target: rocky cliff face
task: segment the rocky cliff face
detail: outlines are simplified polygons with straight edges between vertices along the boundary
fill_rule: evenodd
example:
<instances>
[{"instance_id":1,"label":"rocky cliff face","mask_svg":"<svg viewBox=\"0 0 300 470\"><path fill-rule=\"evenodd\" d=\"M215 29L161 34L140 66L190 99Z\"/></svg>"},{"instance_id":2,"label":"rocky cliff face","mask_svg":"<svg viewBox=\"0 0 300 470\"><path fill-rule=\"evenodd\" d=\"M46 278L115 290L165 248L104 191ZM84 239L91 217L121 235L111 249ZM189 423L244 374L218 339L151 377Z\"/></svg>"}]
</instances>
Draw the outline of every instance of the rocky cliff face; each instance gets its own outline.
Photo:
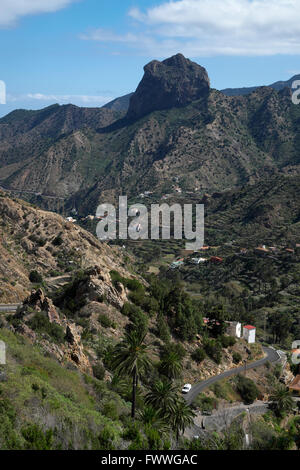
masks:
<instances>
[{"instance_id":1,"label":"rocky cliff face","mask_svg":"<svg viewBox=\"0 0 300 470\"><path fill-rule=\"evenodd\" d=\"M205 69L199 65L187 59L182 54L178 54L162 62L155 60L151 62L144 67L144 76L135 93L132 95L127 116L130 119L137 119L153 111L167 109L186 105L197 99L208 94L210 85L208 75Z\"/></svg>"},{"instance_id":2,"label":"rocky cliff face","mask_svg":"<svg viewBox=\"0 0 300 470\"><path fill-rule=\"evenodd\" d=\"M83 345L81 341L81 332L82 328L69 320L56 309L51 299L44 294L43 289L34 290L24 301L16 316L19 322L15 327L9 327L16 332L24 336L30 340L32 344L38 343L46 352L57 359L61 363L65 361L70 362L83 372L92 373L92 366L87 356L84 351ZM62 344L57 344L44 334L38 334L30 327L28 322L36 315L36 312L46 316L50 324L54 323L60 326L63 330L65 334L65 340Z\"/></svg>"}]
</instances>

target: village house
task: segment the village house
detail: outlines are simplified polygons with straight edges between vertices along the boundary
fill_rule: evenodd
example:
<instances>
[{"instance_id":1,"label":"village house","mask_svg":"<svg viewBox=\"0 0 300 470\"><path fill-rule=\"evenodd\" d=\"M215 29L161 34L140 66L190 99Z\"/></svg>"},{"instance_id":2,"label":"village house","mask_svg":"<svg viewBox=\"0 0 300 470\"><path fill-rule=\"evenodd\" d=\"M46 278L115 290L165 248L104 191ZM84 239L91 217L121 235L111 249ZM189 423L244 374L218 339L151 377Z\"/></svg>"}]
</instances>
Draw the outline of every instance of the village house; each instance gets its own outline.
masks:
<instances>
[{"instance_id":1,"label":"village house","mask_svg":"<svg viewBox=\"0 0 300 470\"><path fill-rule=\"evenodd\" d=\"M192 264L199 265L199 264L204 263L208 261L206 258L192 258L191 261Z\"/></svg>"},{"instance_id":2,"label":"village house","mask_svg":"<svg viewBox=\"0 0 300 470\"><path fill-rule=\"evenodd\" d=\"M228 325L226 332L228 335L233 336L239 338L241 338L242 330L242 326L240 322L234 321L230 321L226 322Z\"/></svg>"},{"instance_id":3,"label":"village house","mask_svg":"<svg viewBox=\"0 0 300 470\"><path fill-rule=\"evenodd\" d=\"M254 326L250 325L247 325L243 327L243 338L249 343L247 344L251 344L255 343L256 339L256 329Z\"/></svg>"},{"instance_id":4,"label":"village house","mask_svg":"<svg viewBox=\"0 0 300 470\"><path fill-rule=\"evenodd\" d=\"M179 261L172 262L170 266L171 269L175 269L183 265L184 265L184 260L177 260Z\"/></svg>"},{"instance_id":5,"label":"village house","mask_svg":"<svg viewBox=\"0 0 300 470\"><path fill-rule=\"evenodd\" d=\"M210 259L211 262L216 263L221 263L223 262L223 258L218 257L216 256L212 256Z\"/></svg>"}]
</instances>

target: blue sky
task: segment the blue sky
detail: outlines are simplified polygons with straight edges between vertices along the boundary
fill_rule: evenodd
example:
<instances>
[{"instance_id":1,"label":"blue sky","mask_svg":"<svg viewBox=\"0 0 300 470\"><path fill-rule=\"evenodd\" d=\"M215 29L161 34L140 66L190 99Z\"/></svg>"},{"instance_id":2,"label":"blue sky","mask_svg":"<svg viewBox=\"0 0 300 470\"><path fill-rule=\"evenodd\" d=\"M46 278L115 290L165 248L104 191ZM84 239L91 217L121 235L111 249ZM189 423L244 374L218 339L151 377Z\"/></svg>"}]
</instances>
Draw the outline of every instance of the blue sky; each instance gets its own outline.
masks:
<instances>
[{"instance_id":1,"label":"blue sky","mask_svg":"<svg viewBox=\"0 0 300 470\"><path fill-rule=\"evenodd\" d=\"M59 0L0 0L0 34L1 54L0 79L6 83L7 93L7 105L0 104L0 116L4 115L16 108L37 109L57 102L66 103L71 102L80 106L100 106L118 96L134 91L143 74L143 66L152 59L162 59L179 52L207 68L213 87L220 89L224 88L268 84L278 80L284 80L300 72L300 0Z\"/></svg>"}]
</instances>

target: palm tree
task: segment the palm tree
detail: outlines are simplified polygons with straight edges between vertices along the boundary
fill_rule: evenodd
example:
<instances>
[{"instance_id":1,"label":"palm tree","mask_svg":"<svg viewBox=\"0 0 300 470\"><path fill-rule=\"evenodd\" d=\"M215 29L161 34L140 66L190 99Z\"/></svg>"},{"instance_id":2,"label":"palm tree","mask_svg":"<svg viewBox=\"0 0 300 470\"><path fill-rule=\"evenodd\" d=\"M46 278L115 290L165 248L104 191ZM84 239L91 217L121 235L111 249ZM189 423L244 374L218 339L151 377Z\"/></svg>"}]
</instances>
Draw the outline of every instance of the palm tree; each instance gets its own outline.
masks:
<instances>
[{"instance_id":1,"label":"palm tree","mask_svg":"<svg viewBox=\"0 0 300 470\"><path fill-rule=\"evenodd\" d=\"M144 425L146 426L150 426L154 429L158 430L161 433L165 433L170 429L170 425L167 422L165 418L161 416L160 410L155 409L155 408L150 405L144 407L142 411L140 413L140 418Z\"/></svg>"},{"instance_id":2,"label":"palm tree","mask_svg":"<svg viewBox=\"0 0 300 470\"><path fill-rule=\"evenodd\" d=\"M161 373L170 379L172 379L179 378L181 374L182 370L183 367L181 358L177 351L168 351L167 352L163 354L162 359L159 365L159 369Z\"/></svg>"},{"instance_id":3,"label":"palm tree","mask_svg":"<svg viewBox=\"0 0 300 470\"><path fill-rule=\"evenodd\" d=\"M160 411L161 415L165 417L172 413L175 407L177 396L177 389L173 386L172 382L159 380L153 384L151 391L148 392L145 399L145 404L152 406L156 410Z\"/></svg>"},{"instance_id":4,"label":"palm tree","mask_svg":"<svg viewBox=\"0 0 300 470\"><path fill-rule=\"evenodd\" d=\"M151 362L147 355L147 347L144 343L145 335L147 334L141 335L135 330L125 333L125 336L121 343L117 345L114 351L114 356L112 362L112 367L118 375L129 375L132 379L132 404L131 417L135 419L136 397L136 392L139 378L146 369L150 367Z\"/></svg>"},{"instance_id":5,"label":"palm tree","mask_svg":"<svg viewBox=\"0 0 300 470\"><path fill-rule=\"evenodd\" d=\"M180 432L184 433L186 427L191 425L196 415L188 404L181 398L176 401L175 408L170 416L171 421L173 430L176 434L176 439L178 443Z\"/></svg>"},{"instance_id":6,"label":"palm tree","mask_svg":"<svg viewBox=\"0 0 300 470\"><path fill-rule=\"evenodd\" d=\"M273 393L270 397L270 400L272 403L276 412L277 412L279 416L282 416L284 412L288 412L292 410L294 403L289 391L284 385L281 385L277 386Z\"/></svg>"}]
</instances>

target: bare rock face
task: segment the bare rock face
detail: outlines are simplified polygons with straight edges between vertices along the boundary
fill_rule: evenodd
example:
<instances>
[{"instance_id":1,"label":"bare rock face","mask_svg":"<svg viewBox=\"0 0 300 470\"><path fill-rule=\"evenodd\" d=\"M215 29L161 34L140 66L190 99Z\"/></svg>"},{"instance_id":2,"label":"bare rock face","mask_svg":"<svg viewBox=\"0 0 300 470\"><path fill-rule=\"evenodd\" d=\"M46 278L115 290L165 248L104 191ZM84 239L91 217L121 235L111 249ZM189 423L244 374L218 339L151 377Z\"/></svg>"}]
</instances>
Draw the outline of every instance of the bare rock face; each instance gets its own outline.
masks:
<instances>
[{"instance_id":1,"label":"bare rock face","mask_svg":"<svg viewBox=\"0 0 300 470\"><path fill-rule=\"evenodd\" d=\"M18 326L16 331L29 339L33 344L39 342L42 346L44 350L55 357L61 362L66 360L73 363L80 371L87 373L92 374L92 368L88 358L87 357L84 352L80 333L81 329L74 324L69 322L65 316L60 317L51 299L46 296L41 288L37 290L32 292L30 296L26 298L21 309L20 315L25 320ZM40 339L32 329L26 324L26 320L32 315L32 309L36 312L43 312L47 315L50 322L59 324L65 331L65 343L58 345L48 339Z\"/></svg>"},{"instance_id":2,"label":"bare rock face","mask_svg":"<svg viewBox=\"0 0 300 470\"><path fill-rule=\"evenodd\" d=\"M118 283L116 287L113 286L109 273L105 272L98 266L95 266L85 271L86 277L77 287L76 297L81 298L86 298L89 302L93 301L97 302L105 300L110 304L120 310L127 300L126 292L122 284Z\"/></svg>"},{"instance_id":3,"label":"bare rock face","mask_svg":"<svg viewBox=\"0 0 300 470\"><path fill-rule=\"evenodd\" d=\"M54 323L61 324L61 321L58 313L55 308L54 304L50 298L46 297L42 289L39 288L31 293L29 297L25 299L23 303L22 311L25 315L28 308L29 307L37 311L42 311L46 313L50 322L50 323Z\"/></svg>"},{"instance_id":4,"label":"bare rock face","mask_svg":"<svg viewBox=\"0 0 300 470\"><path fill-rule=\"evenodd\" d=\"M156 60L151 62L144 67L144 76L137 89L131 98L127 117L132 120L137 119L153 111L167 109L174 107L181 107L208 94L210 86L209 78L205 68L187 59L181 54L176 55L161 62Z\"/></svg>"},{"instance_id":5,"label":"bare rock face","mask_svg":"<svg viewBox=\"0 0 300 470\"><path fill-rule=\"evenodd\" d=\"M83 348L81 341L81 337L77 328L75 324L68 324L66 330L66 339L69 345L69 346L66 352L66 358L74 362L79 369L85 372L92 373L92 369L90 363L88 359L84 353Z\"/></svg>"},{"instance_id":6,"label":"bare rock face","mask_svg":"<svg viewBox=\"0 0 300 470\"><path fill-rule=\"evenodd\" d=\"M26 337L30 340L31 343L35 343L36 339L36 335L35 332L24 323L22 323L16 328L16 332Z\"/></svg>"}]
</instances>

